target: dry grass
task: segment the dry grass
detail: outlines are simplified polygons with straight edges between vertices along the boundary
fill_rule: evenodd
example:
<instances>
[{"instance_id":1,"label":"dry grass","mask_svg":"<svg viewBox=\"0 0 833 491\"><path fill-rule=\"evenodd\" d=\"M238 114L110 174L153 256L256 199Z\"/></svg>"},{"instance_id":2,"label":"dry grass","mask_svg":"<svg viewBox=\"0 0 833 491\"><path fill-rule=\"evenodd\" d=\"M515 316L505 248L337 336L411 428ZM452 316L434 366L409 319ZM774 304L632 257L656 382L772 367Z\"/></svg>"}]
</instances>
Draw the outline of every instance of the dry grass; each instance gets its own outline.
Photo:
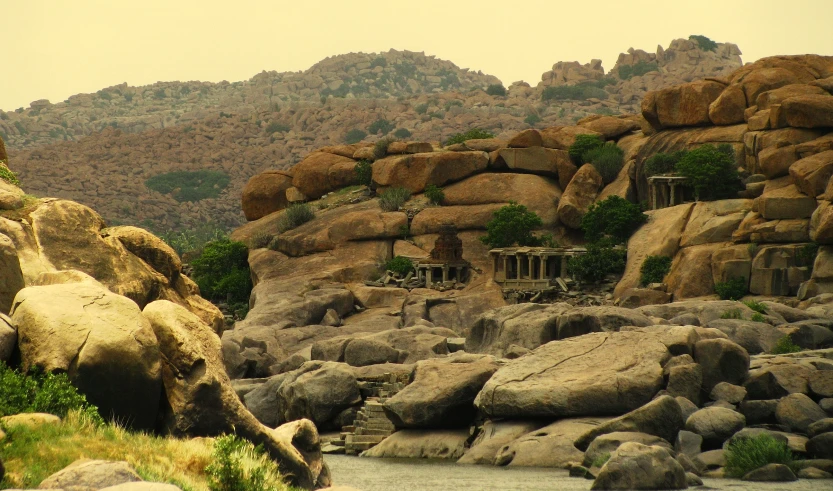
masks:
<instances>
[{"instance_id":1,"label":"dry grass","mask_svg":"<svg viewBox=\"0 0 833 491\"><path fill-rule=\"evenodd\" d=\"M33 429L18 427L7 429L7 436L0 444L0 448L7 474L0 488L36 488L43 479L81 458L127 461L145 480L175 484L185 491L197 491L208 490L208 477L205 471L206 466L212 462L214 439L210 438L181 439L130 432L116 425L97 426L77 412L71 412L60 425L46 425ZM266 457L249 454L245 455L242 462L244 469L250 469L262 464ZM275 475L270 477L275 489L281 491L289 489Z\"/></svg>"}]
</instances>

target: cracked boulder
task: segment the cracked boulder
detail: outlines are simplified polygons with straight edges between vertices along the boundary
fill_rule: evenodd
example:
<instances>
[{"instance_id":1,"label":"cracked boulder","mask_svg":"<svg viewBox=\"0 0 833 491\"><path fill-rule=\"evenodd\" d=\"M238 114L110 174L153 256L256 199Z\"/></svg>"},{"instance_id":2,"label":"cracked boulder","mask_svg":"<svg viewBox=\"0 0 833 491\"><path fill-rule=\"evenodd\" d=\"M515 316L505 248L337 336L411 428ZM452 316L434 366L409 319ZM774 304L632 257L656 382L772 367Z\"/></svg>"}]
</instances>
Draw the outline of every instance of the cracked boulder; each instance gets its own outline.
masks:
<instances>
[{"instance_id":1,"label":"cracked boulder","mask_svg":"<svg viewBox=\"0 0 833 491\"><path fill-rule=\"evenodd\" d=\"M107 420L114 418L138 429L153 429L156 419L162 386L159 347L152 328L135 303L126 297L112 293L102 285L91 280L83 283L28 287L17 293L10 317L18 329L18 340L23 370L39 367L48 372L66 372L73 385L77 387Z\"/></svg>"},{"instance_id":2,"label":"cracked boulder","mask_svg":"<svg viewBox=\"0 0 833 491\"><path fill-rule=\"evenodd\" d=\"M610 333L596 333L548 343L520 358L512 361L495 373L478 395L475 404L488 417L520 418L613 415L623 414L649 402L663 386L663 364L672 356L657 334L639 332L614 332Z\"/></svg>"}]
</instances>

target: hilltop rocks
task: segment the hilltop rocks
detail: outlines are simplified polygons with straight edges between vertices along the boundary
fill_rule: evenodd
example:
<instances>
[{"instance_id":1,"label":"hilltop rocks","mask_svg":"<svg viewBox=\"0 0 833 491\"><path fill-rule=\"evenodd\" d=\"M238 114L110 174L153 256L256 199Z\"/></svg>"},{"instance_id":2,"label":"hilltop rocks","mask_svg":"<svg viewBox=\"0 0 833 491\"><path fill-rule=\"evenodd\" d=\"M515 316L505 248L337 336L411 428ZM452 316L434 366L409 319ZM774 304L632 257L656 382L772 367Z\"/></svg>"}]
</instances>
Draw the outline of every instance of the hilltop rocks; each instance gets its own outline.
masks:
<instances>
[{"instance_id":1,"label":"hilltop rocks","mask_svg":"<svg viewBox=\"0 0 833 491\"><path fill-rule=\"evenodd\" d=\"M286 190L293 186L293 177L289 172L272 170L251 177L244 188L242 194L242 209L246 219L250 221L256 220L276 211L283 209L288 205Z\"/></svg>"},{"instance_id":2,"label":"hilltop rocks","mask_svg":"<svg viewBox=\"0 0 833 491\"><path fill-rule=\"evenodd\" d=\"M726 86L720 83L710 80L693 82L661 90L657 92L649 92L642 103L642 115L656 130L664 128L686 126L696 126L710 123L709 112L710 105L717 100Z\"/></svg>"},{"instance_id":3,"label":"hilltop rocks","mask_svg":"<svg viewBox=\"0 0 833 491\"><path fill-rule=\"evenodd\" d=\"M24 369L39 367L47 371L65 371L74 385L96 406L105 418L114 417L140 429L154 428L161 390L160 349L150 325L133 301L110 292L100 285L89 282L75 284L31 287L21 290L16 297L11 317L18 330L20 352Z\"/></svg>"},{"instance_id":4,"label":"hilltop rocks","mask_svg":"<svg viewBox=\"0 0 833 491\"><path fill-rule=\"evenodd\" d=\"M383 187L404 187L415 193L422 192L429 183L440 186L459 180L486 169L489 159L485 152L472 151L468 152L439 152L387 157L374 163L372 177L374 182Z\"/></svg>"},{"instance_id":5,"label":"hilltop rocks","mask_svg":"<svg viewBox=\"0 0 833 491\"><path fill-rule=\"evenodd\" d=\"M559 417L577 415L600 415L622 413L639 407L647 402L660 390L662 383L662 363L670 356L666 346L642 333L623 332L619 333L596 333L549 343L499 369L485 385L474 403L490 417ZM606 359L610 362L601 367L589 360Z\"/></svg>"},{"instance_id":6,"label":"hilltop rocks","mask_svg":"<svg viewBox=\"0 0 833 491\"><path fill-rule=\"evenodd\" d=\"M349 158L326 152L314 152L293 167L293 174L292 185L310 199L316 199L327 193L345 185L337 173L331 176L331 169L341 169L341 165L348 166L355 165L355 161Z\"/></svg>"},{"instance_id":7,"label":"hilltop rocks","mask_svg":"<svg viewBox=\"0 0 833 491\"><path fill-rule=\"evenodd\" d=\"M603 183L602 177L591 164L584 164L576 173L573 178L567 186L558 204L558 215L561 222L565 225L573 229L579 229L581 220L595 199L602 187Z\"/></svg>"}]
</instances>

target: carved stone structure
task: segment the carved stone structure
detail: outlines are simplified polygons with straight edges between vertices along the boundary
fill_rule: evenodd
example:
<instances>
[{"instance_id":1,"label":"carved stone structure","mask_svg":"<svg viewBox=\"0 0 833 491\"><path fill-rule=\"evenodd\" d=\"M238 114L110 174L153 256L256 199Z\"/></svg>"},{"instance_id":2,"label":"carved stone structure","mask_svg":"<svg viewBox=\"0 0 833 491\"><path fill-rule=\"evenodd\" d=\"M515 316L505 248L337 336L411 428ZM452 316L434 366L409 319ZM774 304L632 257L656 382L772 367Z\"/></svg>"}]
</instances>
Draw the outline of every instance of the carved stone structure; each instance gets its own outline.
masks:
<instances>
[{"instance_id":1,"label":"carved stone structure","mask_svg":"<svg viewBox=\"0 0 833 491\"><path fill-rule=\"evenodd\" d=\"M684 203L686 198L685 193L686 189L682 185L687 181L686 177L671 175L655 175L647 178L649 187L649 195L651 202L651 208L654 210L673 206Z\"/></svg>"},{"instance_id":2,"label":"carved stone structure","mask_svg":"<svg viewBox=\"0 0 833 491\"><path fill-rule=\"evenodd\" d=\"M505 290L547 290L553 288L558 283L558 279L567 278L567 262L570 257L586 254L587 250L582 247L559 247L555 248L539 247L513 247L493 249L489 252L493 261L494 281L501 285Z\"/></svg>"},{"instance_id":3,"label":"carved stone structure","mask_svg":"<svg viewBox=\"0 0 833 491\"><path fill-rule=\"evenodd\" d=\"M428 259L418 263L416 267L419 279L425 281L426 288L431 288L436 283L454 282L458 284L466 283L468 276L469 263L463 259L463 251L462 240L457 237L456 227L446 223L442 228Z\"/></svg>"}]
</instances>

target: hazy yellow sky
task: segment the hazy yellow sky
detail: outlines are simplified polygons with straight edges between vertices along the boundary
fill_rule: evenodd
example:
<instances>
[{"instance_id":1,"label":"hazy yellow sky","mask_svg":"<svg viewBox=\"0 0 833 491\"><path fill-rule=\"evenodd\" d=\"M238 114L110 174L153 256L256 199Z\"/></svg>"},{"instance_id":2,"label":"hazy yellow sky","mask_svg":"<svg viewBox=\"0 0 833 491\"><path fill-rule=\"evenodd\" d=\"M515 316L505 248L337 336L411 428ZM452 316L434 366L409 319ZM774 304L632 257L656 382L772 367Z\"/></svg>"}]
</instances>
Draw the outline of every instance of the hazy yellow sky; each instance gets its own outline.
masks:
<instances>
[{"instance_id":1,"label":"hazy yellow sky","mask_svg":"<svg viewBox=\"0 0 833 491\"><path fill-rule=\"evenodd\" d=\"M686 1L544 0L503 1L435 0L387 1L365 0L140 0L0 0L0 31L4 43L0 55L0 109L12 110L44 97L56 103L78 92L89 92L120 83L142 85L161 80L242 81L263 70L302 71L326 56L358 51L377 52L392 48L422 51L498 77L507 85L521 78L535 85L554 62L601 58L606 71L612 67L619 53L633 47L652 51L676 38L700 33L720 42L738 43L747 62L769 55L808 53L833 55L833 0L704 0Z\"/></svg>"}]
</instances>

